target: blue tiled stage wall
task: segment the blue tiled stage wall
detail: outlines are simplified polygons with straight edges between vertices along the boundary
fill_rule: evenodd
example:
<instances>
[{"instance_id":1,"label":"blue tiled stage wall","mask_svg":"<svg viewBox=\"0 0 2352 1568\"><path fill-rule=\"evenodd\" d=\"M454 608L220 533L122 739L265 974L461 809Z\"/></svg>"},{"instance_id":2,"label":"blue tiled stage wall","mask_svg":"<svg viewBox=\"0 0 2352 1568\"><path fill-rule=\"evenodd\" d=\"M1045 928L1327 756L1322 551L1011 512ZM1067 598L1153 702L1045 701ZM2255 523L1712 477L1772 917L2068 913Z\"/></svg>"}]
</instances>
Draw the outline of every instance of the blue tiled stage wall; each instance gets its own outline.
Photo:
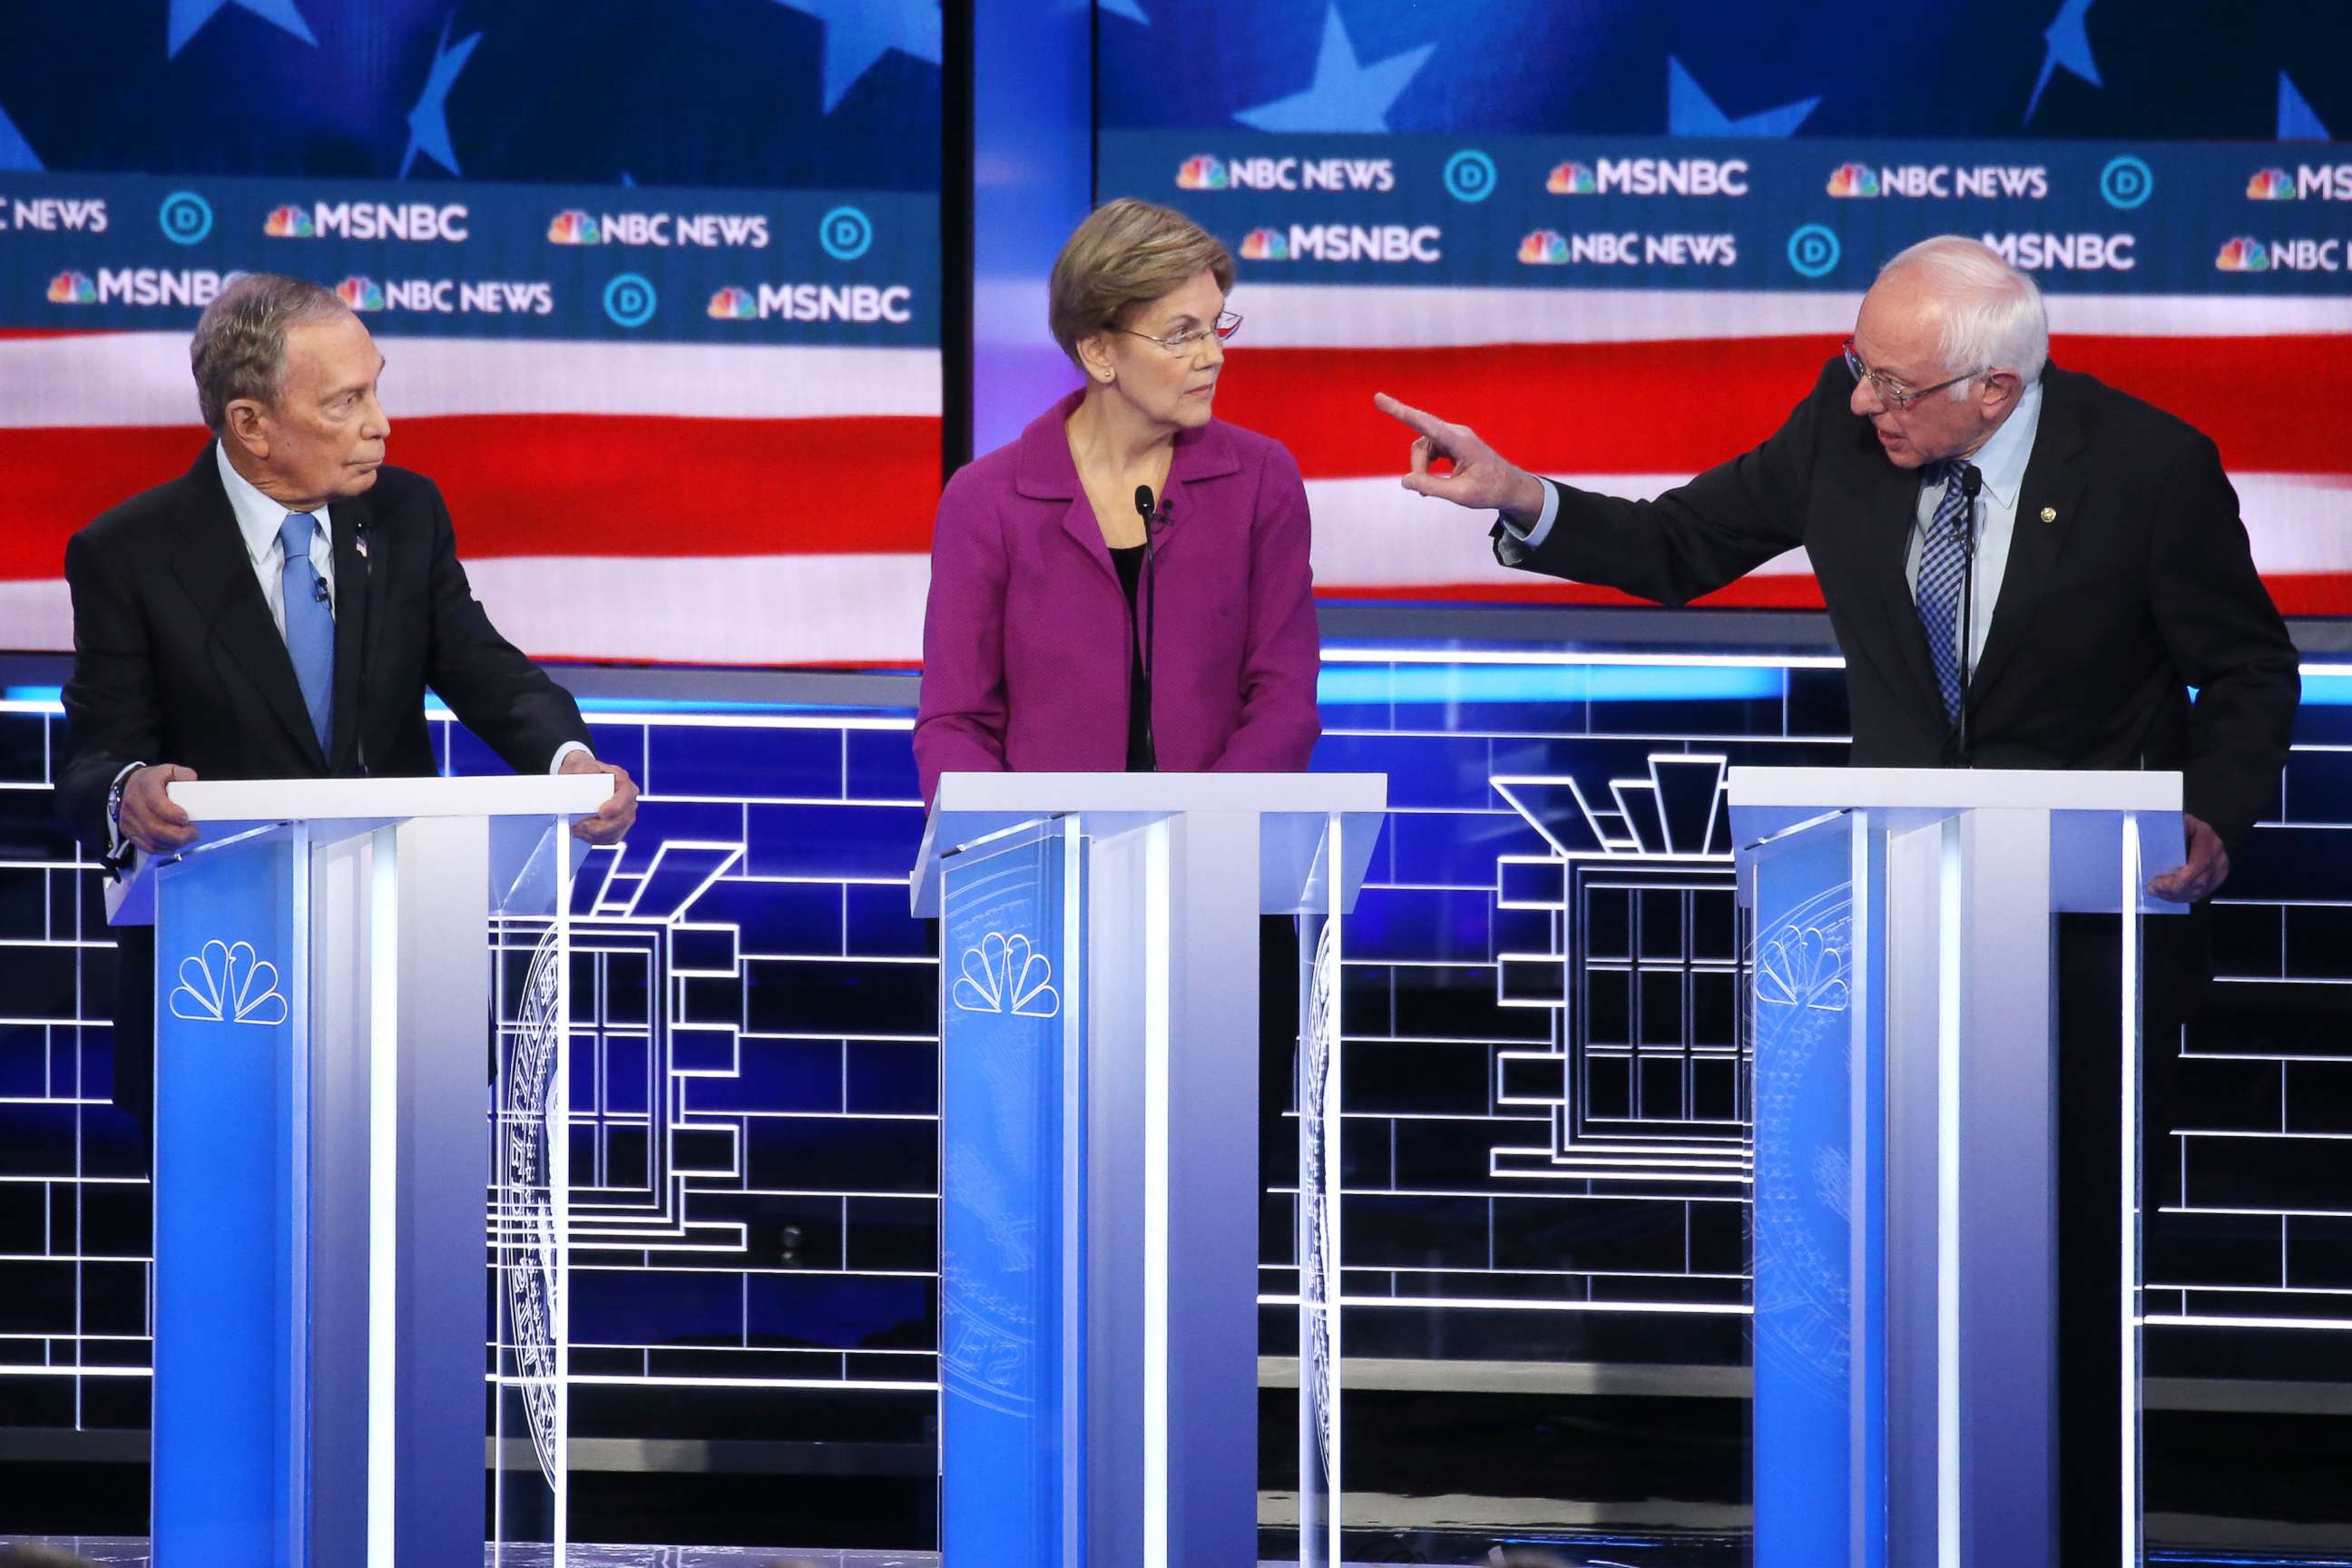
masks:
<instances>
[{"instance_id":1,"label":"blue tiled stage wall","mask_svg":"<svg viewBox=\"0 0 2352 1568\"><path fill-rule=\"evenodd\" d=\"M1744 1358L1744 1074L1725 837L1709 813L1717 763L1836 763L1843 753L1842 675L1823 661L1672 666L1436 662L1412 650L1328 649L1318 769L1387 773L1395 809L1348 939L1344 1237L1349 1354L1736 1363ZM624 850L598 852L582 883L572 1162L623 1236L613 1251L576 1251L574 1431L581 1436L929 1442L935 1405L936 974L931 928L908 919L903 879L921 828L903 710L592 711L597 747L646 786L637 829ZM2225 979L2185 1051L2195 1111L2174 1142L2187 1173L2187 1209L2150 1224L2156 1353L2257 1370L2352 1323L2352 677L2313 670L2294 760L2216 920ZM94 875L48 826L60 718L37 693L0 710L0 1426L142 1427L148 1418L149 1194L127 1122L109 1106L111 963ZM1266 1351L1286 1354L1290 1168L1269 1162L1264 1229ZM451 771L497 765L441 716ZM1646 1160L1611 1153L1619 1143L1673 1153Z\"/></svg>"}]
</instances>

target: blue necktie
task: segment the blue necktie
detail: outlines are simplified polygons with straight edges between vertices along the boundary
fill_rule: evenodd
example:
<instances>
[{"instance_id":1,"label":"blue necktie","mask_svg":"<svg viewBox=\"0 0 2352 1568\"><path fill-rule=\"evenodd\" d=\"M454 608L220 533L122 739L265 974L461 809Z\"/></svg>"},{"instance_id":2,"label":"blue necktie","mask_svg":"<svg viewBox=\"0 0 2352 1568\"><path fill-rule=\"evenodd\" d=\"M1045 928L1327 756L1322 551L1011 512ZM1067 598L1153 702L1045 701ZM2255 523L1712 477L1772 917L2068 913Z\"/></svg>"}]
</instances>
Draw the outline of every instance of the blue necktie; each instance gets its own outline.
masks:
<instances>
[{"instance_id":1,"label":"blue necktie","mask_svg":"<svg viewBox=\"0 0 2352 1568\"><path fill-rule=\"evenodd\" d=\"M1957 525L1971 507L1961 484L1962 464L1955 461L1940 464L1928 471L1927 483L1941 477L1945 489L1928 529L1919 562L1916 602L1948 721L1958 721L1965 680L1959 653L1959 613L1968 556Z\"/></svg>"},{"instance_id":2,"label":"blue necktie","mask_svg":"<svg viewBox=\"0 0 2352 1568\"><path fill-rule=\"evenodd\" d=\"M280 528L284 556L282 595L286 642L316 735L323 751L328 747L332 727L332 698L334 662L334 620L324 584L310 561L311 540L318 520L308 512L289 515Z\"/></svg>"}]
</instances>

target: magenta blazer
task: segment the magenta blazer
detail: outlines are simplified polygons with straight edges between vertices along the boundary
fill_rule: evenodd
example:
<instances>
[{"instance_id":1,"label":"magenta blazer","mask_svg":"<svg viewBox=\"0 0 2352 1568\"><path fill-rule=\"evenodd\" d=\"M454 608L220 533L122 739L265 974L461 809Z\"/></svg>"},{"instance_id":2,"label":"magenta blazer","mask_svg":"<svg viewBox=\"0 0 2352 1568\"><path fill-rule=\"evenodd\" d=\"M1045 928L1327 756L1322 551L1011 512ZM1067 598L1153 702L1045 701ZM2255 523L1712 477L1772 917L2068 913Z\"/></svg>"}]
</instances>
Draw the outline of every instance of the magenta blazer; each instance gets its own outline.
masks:
<instances>
[{"instance_id":1,"label":"magenta blazer","mask_svg":"<svg viewBox=\"0 0 2352 1568\"><path fill-rule=\"evenodd\" d=\"M1123 771L1130 697L1128 602L1069 452L1064 425L1082 394L1074 392L1009 444L961 468L945 487L935 527L915 752L927 807L942 773L963 771ZM1320 652L1311 590L1309 512L1297 465L1278 443L1214 419L1177 436L1152 565L1140 598L1148 626L1155 594L1159 621L1152 654L1152 722L1158 760L1165 771L1304 771L1320 730L1315 698Z\"/></svg>"}]
</instances>

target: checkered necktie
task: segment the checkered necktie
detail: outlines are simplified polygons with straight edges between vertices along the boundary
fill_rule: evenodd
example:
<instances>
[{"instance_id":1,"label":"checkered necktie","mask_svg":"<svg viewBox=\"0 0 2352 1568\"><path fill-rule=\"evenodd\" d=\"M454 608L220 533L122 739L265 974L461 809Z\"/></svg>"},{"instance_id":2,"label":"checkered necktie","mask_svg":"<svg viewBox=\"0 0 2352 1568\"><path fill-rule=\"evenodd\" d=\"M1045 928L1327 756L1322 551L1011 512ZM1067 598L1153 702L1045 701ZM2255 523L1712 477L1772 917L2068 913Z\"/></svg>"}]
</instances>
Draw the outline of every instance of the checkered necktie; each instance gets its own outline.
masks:
<instances>
[{"instance_id":1,"label":"checkered necktie","mask_svg":"<svg viewBox=\"0 0 2352 1568\"><path fill-rule=\"evenodd\" d=\"M1971 505L1962 490L1962 462L1948 461L1930 468L1924 483L1943 483L1944 489L1924 542L1919 562L1916 603L1948 721L1958 721L1964 683L1959 650L1959 615L1967 557L1958 524Z\"/></svg>"}]
</instances>

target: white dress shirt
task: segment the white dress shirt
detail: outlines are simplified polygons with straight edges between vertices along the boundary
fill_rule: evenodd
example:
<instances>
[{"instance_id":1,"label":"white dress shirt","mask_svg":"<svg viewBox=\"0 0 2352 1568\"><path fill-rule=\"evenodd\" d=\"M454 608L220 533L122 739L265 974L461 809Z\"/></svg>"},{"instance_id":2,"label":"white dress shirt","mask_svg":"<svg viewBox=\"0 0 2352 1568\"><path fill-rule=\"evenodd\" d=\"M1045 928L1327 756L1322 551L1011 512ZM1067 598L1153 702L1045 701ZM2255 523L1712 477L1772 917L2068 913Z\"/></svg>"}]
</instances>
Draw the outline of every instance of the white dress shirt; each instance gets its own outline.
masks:
<instances>
[{"instance_id":1,"label":"white dress shirt","mask_svg":"<svg viewBox=\"0 0 2352 1568\"><path fill-rule=\"evenodd\" d=\"M2038 381L2022 393L2017 406L1972 459L1980 473L1975 588L1972 595L1970 674L1983 650L2004 578L2022 482L2031 456L2042 404L2042 388ZM1930 486L1922 481L1906 555L1906 578L1916 601L1918 569L1925 535L1943 494L1943 486ZM1537 521L1524 529L1505 514L1502 525L1531 549L1540 545L1558 519L1560 491L1548 478L1543 482L1545 499Z\"/></svg>"},{"instance_id":2,"label":"white dress shirt","mask_svg":"<svg viewBox=\"0 0 2352 1568\"><path fill-rule=\"evenodd\" d=\"M241 535L275 625L283 637L285 628L283 582L286 556L280 531L291 510L265 494L236 470L218 442L215 443L217 466ZM323 504L310 510L314 519L310 552L310 563L328 591L331 613L335 604L335 574L329 507Z\"/></svg>"}]
</instances>

